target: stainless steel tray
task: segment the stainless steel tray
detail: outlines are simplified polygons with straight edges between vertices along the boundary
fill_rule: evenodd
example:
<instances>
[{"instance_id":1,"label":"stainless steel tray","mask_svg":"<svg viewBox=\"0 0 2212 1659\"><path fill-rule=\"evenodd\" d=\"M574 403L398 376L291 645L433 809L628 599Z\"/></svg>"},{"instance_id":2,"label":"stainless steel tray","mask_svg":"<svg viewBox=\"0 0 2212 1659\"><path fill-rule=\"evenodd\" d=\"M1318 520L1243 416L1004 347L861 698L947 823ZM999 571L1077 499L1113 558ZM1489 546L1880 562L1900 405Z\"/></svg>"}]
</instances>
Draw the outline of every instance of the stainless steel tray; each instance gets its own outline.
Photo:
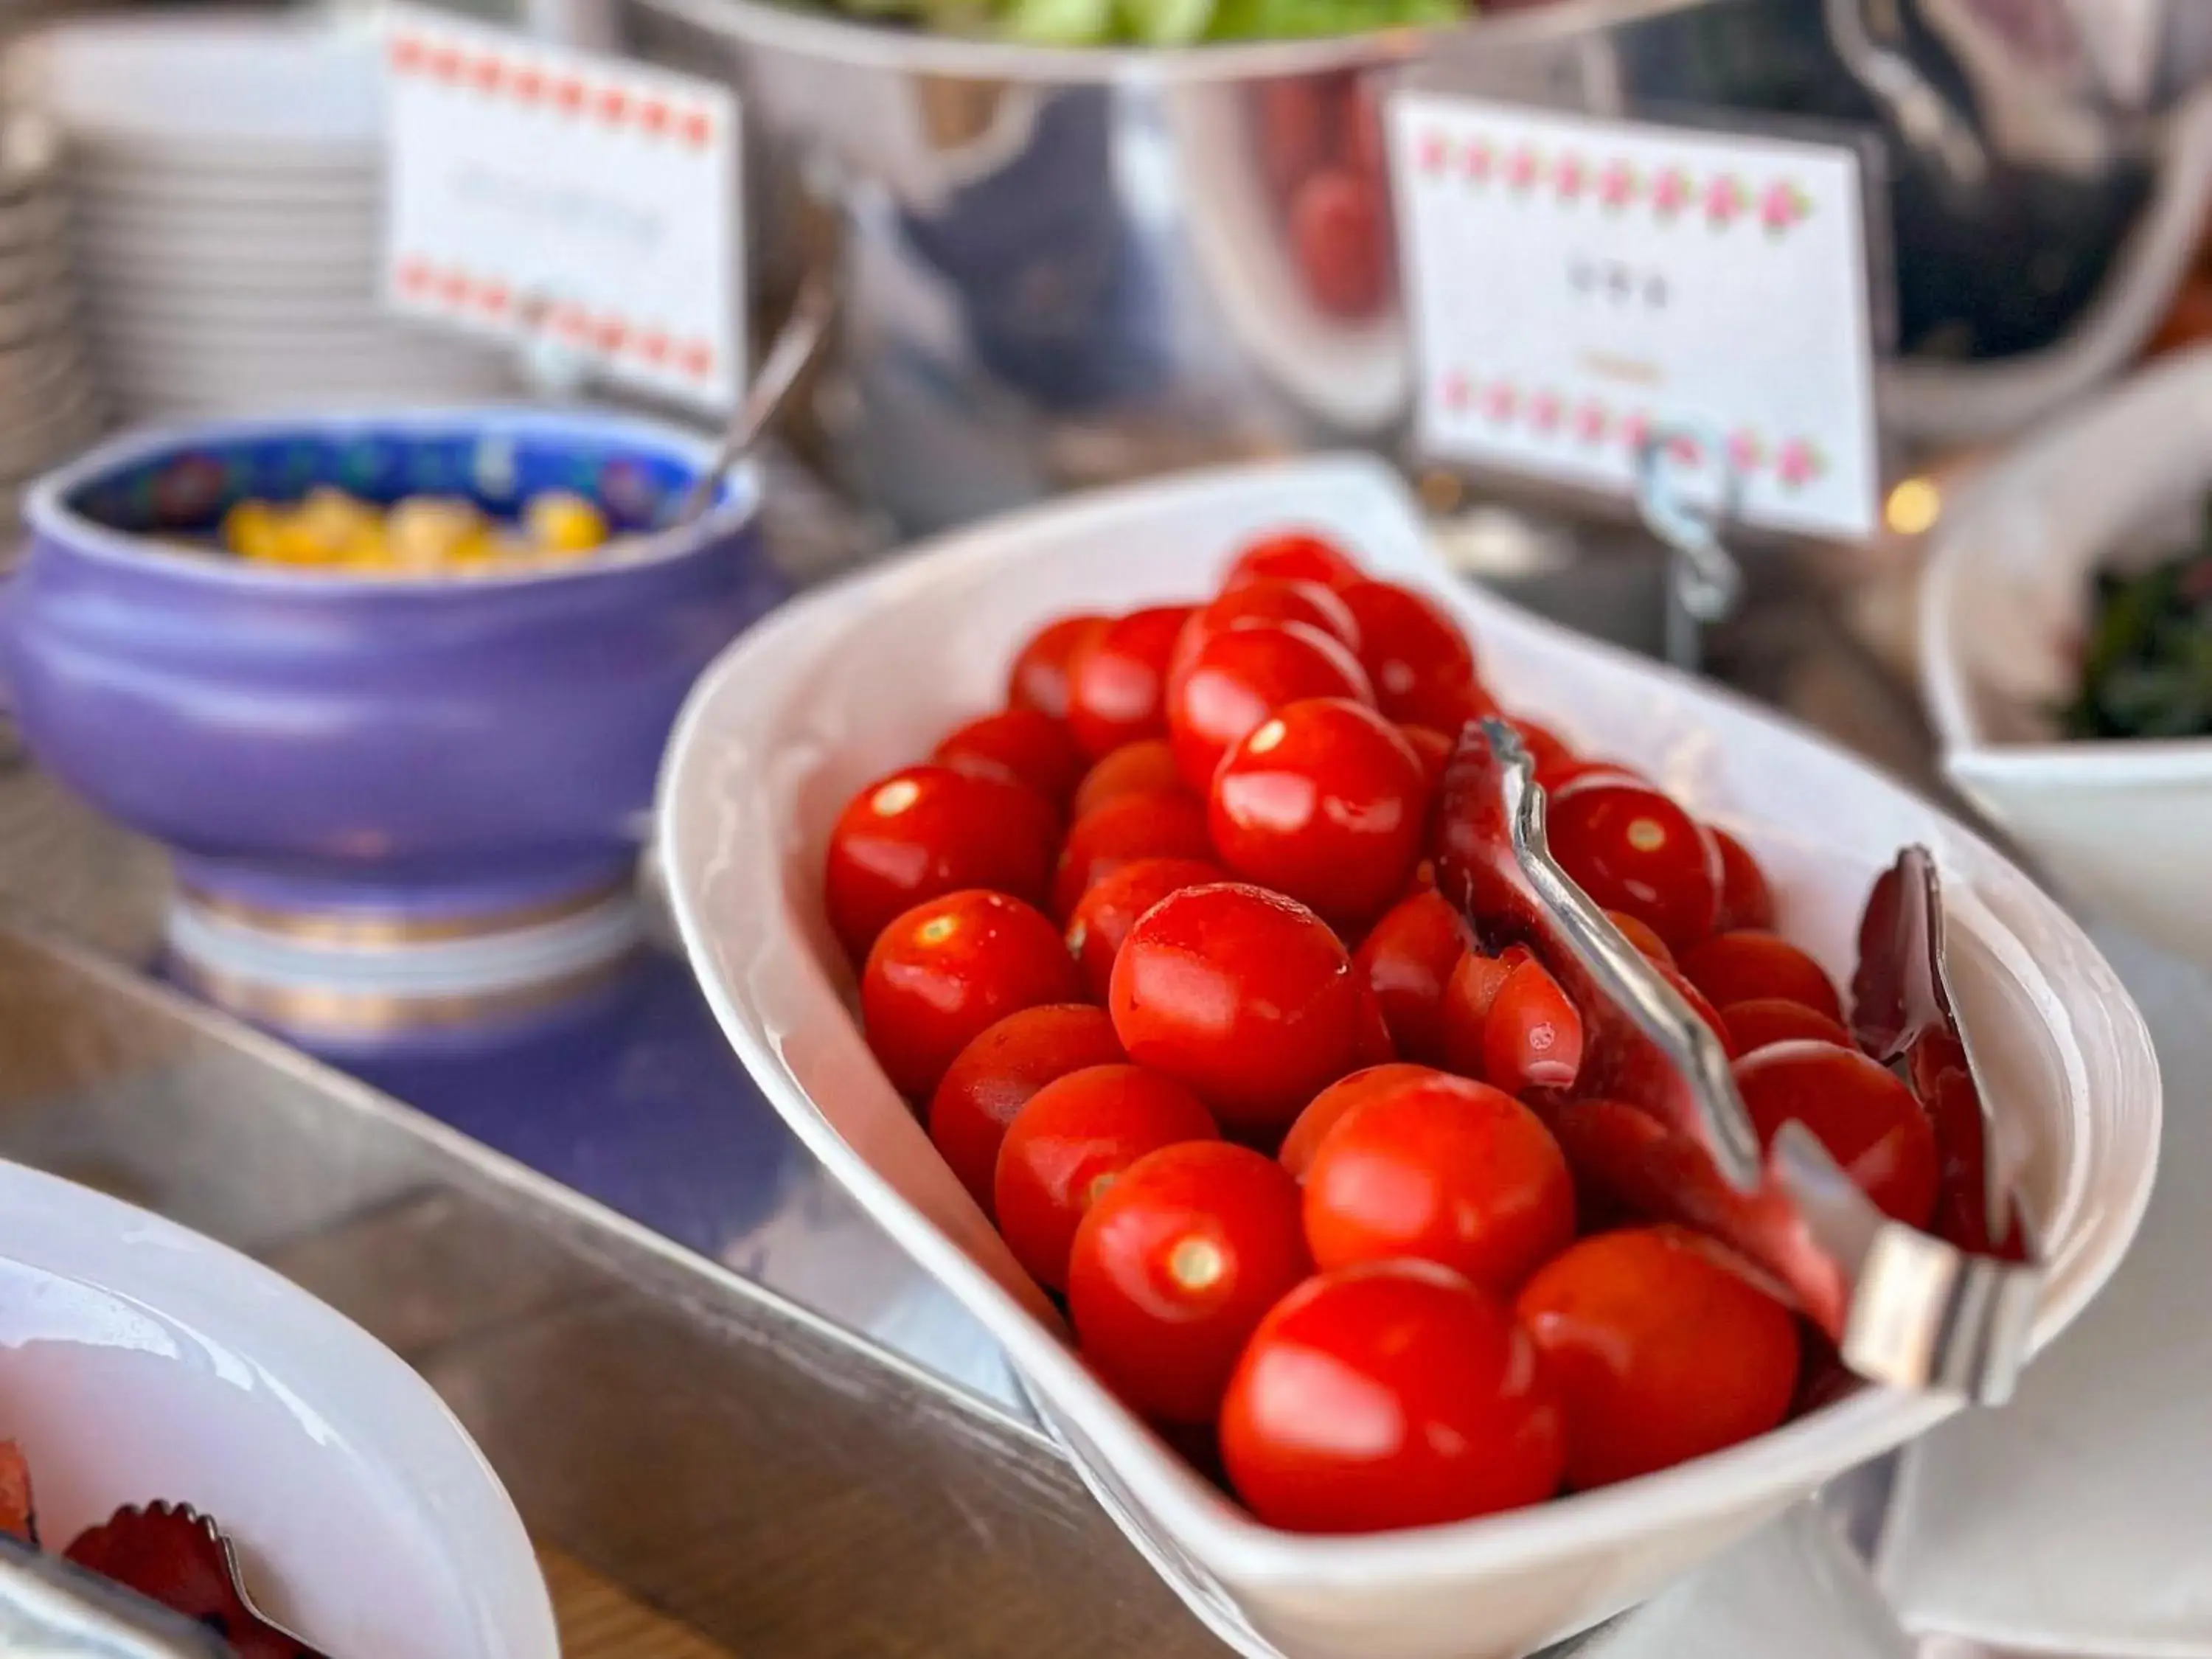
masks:
<instances>
[{"instance_id":1,"label":"stainless steel tray","mask_svg":"<svg viewBox=\"0 0 2212 1659\"><path fill-rule=\"evenodd\" d=\"M732 1652L786 1655L1192 1655L1218 1652L1094 1507L1058 1454L1030 1424L706 1258L676 1246L400 1104L50 934L0 925L0 1154L97 1186L170 1216L269 1261L363 1324L423 1371L478 1438L540 1540Z\"/></svg>"}]
</instances>

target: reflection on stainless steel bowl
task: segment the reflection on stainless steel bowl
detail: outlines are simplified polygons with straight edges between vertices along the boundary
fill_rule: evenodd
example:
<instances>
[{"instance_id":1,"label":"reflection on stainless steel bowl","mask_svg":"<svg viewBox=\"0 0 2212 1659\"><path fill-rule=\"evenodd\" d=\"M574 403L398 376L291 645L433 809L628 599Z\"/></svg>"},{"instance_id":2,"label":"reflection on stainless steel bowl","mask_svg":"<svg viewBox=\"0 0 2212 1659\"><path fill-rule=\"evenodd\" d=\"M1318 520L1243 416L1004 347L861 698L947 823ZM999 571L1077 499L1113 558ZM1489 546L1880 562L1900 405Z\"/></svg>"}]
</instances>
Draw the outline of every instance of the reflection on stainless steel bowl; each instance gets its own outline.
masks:
<instances>
[{"instance_id":1,"label":"reflection on stainless steel bowl","mask_svg":"<svg viewBox=\"0 0 2212 1659\"><path fill-rule=\"evenodd\" d=\"M1167 49L962 38L751 0L628 0L630 40L650 56L735 80L748 111L749 218L764 295L785 286L810 234L834 226L848 301L842 367L823 414L858 489L912 529L943 526L1067 488L1224 459L1328 445L1399 446L1411 386L1371 109L1392 75L1419 60L1509 99L1861 136L1880 159L1874 242L1900 360L1884 393L1885 416L1901 435L1958 440L2002 432L2124 367L2152 332L2185 267L2212 185L2212 8L2167 0L1572 0L1488 9L1458 27Z\"/></svg>"},{"instance_id":2,"label":"reflection on stainless steel bowl","mask_svg":"<svg viewBox=\"0 0 2212 1659\"><path fill-rule=\"evenodd\" d=\"M1393 445L1409 387L1373 100L1385 76L1431 51L1440 33L1399 27L1343 38L1282 40L1172 52L1122 46L1067 49L863 24L755 0L635 0L629 36L648 55L736 80L748 113L750 211L765 291L788 281L808 225L835 224L848 302L839 380L824 418L859 489L912 529L957 522L1072 486L1323 444ZM1491 42L1570 38L1601 22L1680 8L1692 0L1558 0L1486 15L1468 33Z\"/></svg>"}]
</instances>

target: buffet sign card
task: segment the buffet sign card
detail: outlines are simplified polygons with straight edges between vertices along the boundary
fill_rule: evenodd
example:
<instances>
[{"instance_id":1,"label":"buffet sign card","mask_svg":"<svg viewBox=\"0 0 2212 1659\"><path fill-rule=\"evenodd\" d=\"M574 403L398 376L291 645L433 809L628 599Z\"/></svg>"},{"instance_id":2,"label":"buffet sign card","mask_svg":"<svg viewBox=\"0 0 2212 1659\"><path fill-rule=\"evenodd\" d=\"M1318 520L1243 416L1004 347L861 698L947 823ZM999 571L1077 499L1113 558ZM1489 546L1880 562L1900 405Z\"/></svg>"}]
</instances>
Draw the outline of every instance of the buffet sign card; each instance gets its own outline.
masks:
<instances>
[{"instance_id":1,"label":"buffet sign card","mask_svg":"<svg viewBox=\"0 0 2212 1659\"><path fill-rule=\"evenodd\" d=\"M554 346L593 373L718 410L734 407L744 377L743 271L738 231L738 119L735 98L722 86L616 59L566 49L411 6L385 12L388 167L384 285L389 305L401 312L524 344Z\"/></svg>"},{"instance_id":2,"label":"buffet sign card","mask_svg":"<svg viewBox=\"0 0 2212 1659\"><path fill-rule=\"evenodd\" d=\"M1652 429L1681 433L1669 448L1690 495L1717 500L1723 458L1737 470L1741 518L1778 530L1858 538L1875 530L1880 495L1863 174L1858 154L1844 146L1580 117L1437 92L1406 91L1391 100L1390 138L1406 290L1416 350L1418 434L1431 455L1617 493L1632 491L1640 445Z\"/></svg>"}]
</instances>

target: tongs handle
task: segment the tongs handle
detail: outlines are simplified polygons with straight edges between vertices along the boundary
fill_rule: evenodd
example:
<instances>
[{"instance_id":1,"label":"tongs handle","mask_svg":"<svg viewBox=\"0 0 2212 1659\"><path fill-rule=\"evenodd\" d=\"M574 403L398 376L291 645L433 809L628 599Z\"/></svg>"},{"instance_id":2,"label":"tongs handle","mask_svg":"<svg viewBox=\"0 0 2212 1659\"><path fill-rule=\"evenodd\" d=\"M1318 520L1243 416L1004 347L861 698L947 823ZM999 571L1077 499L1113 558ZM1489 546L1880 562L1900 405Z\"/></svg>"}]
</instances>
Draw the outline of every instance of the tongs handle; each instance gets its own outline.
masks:
<instances>
[{"instance_id":1,"label":"tongs handle","mask_svg":"<svg viewBox=\"0 0 2212 1659\"><path fill-rule=\"evenodd\" d=\"M1528 944L1583 1011L1590 1035L1576 1097L1549 1105L1569 1161L1641 1212L1711 1232L1784 1285L1858 1376L1901 1389L1954 1391L1986 1403L2007 1398L2022 1362L2043 1278L2025 1211L1993 1156L1959 1160L1992 1188L1983 1194L1995 1237L2017 1255L1973 1250L1886 1217L1802 1124L1784 1123L1763 1155L1721 1039L1553 858L1547 842L1544 794L1517 732L1494 718L1466 729L1442 787L1438 887L1487 941ZM1875 1028L1948 1041L1946 1064L1976 1093L1972 1061L1943 981L1942 919L1932 858L1910 848L1870 898L1855 989ZM1906 1018L1879 991L1901 985Z\"/></svg>"},{"instance_id":2,"label":"tongs handle","mask_svg":"<svg viewBox=\"0 0 2212 1659\"><path fill-rule=\"evenodd\" d=\"M0 1534L0 1653L55 1659L82 1655L87 1659L230 1659L231 1650L207 1628L76 1566L59 1556L41 1554L7 1535Z\"/></svg>"},{"instance_id":3,"label":"tongs handle","mask_svg":"<svg viewBox=\"0 0 2212 1659\"><path fill-rule=\"evenodd\" d=\"M717 498L724 477L781 416L787 401L806 370L817 361L828 342L839 301L833 270L826 264L816 267L804 278L792 307L724 432L714 457L678 500L664 528L686 525L705 515Z\"/></svg>"}]
</instances>

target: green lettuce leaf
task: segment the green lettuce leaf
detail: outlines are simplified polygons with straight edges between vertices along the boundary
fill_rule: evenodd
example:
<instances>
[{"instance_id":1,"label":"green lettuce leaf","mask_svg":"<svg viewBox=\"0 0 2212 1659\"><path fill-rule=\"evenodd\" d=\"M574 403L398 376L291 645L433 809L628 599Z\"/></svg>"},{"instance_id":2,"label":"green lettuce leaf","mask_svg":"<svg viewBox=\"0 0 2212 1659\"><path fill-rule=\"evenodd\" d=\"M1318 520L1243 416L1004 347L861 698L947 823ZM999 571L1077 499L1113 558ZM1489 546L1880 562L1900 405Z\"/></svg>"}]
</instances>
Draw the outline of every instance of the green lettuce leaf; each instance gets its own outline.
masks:
<instances>
[{"instance_id":1,"label":"green lettuce leaf","mask_svg":"<svg viewBox=\"0 0 2212 1659\"><path fill-rule=\"evenodd\" d=\"M1390 27L1433 26L1459 21L1471 8L1461 0L1218 0L1206 38L1216 41L1307 38L1353 34Z\"/></svg>"},{"instance_id":2,"label":"green lettuce leaf","mask_svg":"<svg viewBox=\"0 0 2212 1659\"><path fill-rule=\"evenodd\" d=\"M1205 38L1216 9L1215 0L1120 0L1118 12L1129 37L1139 43L1157 46L1177 46L1193 44Z\"/></svg>"},{"instance_id":3,"label":"green lettuce leaf","mask_svg":"<svg viewBox=\"0 0 2212 1659\"><path fill-rule=\"evenodd\" d=\"M1111 38L1114 17L1114 0L1013 0L1002 15L1002 31L1012 38L1042 45L1075 46L1098 44Z\"/></svg>"}]
</instances>

